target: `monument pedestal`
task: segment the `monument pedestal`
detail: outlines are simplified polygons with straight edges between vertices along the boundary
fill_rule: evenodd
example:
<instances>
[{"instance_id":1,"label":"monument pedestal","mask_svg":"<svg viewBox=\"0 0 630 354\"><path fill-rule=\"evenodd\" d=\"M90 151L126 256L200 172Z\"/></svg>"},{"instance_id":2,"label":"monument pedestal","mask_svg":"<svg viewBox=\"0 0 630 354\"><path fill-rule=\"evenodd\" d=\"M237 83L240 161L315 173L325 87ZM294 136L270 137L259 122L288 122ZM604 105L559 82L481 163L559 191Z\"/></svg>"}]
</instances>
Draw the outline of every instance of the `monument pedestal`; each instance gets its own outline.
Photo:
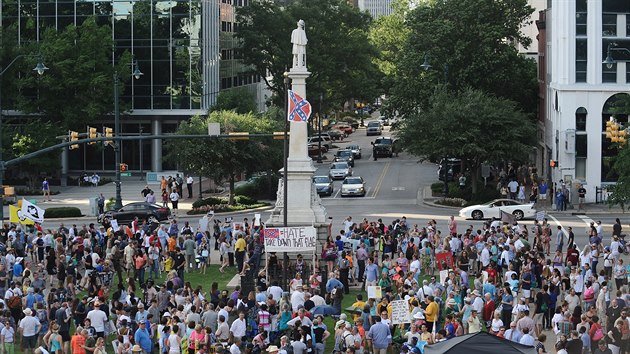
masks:
<instances>
[{"instance_id":1,"label":"monument pedestal","mask_svg":"<svg viewBox=\"0 0 630 354\"><path fill-rule=\"evenodd\" d=\"M312 182L312 178L316 170L311 159L308 155L307 138L307 122L290 122L289 153L287 167L287 194L288 226L307 226L312 225L318 228L318 240L320 236L320 225L325 227L327 232L327 219L326 212ZM303 67L292 67L287 76L292 80L292 90L301 97L306 98L306 78L311 74ZM280 178L276 204L270 219L266 224L274 226L283 226L284 216L284 195L283 180ZM284 174L284 168L280 172Z\"/></svg>"}]
</instances>

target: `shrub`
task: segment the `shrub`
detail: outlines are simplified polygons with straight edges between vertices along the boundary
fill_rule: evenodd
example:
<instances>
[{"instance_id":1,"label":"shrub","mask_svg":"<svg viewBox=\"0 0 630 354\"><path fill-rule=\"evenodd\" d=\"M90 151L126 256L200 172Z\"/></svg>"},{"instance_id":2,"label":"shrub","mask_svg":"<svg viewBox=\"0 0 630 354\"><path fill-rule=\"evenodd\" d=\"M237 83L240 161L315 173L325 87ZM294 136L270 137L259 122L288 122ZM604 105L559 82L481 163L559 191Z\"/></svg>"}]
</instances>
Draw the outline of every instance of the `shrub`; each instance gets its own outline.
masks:
<instances>
[{"instance_id":1,"label":"shrub","mask_svg":"<svg viewBox=\"0 0 630 354\"><path fill-rule=\"evenodd\" d=\"M33 196L42 195L42 190L40 189L17 188L16 188L15 191L16 195L25 196ZM52 190L50 192L51 195L57 195L61 192L53 190Z\"/></svg>"},{"instance_id":2,"label":"shrub","mask_svg":"<svg viewBox=\"0 0 630 354\"><path fill-rule=\"evenodd\" d=\"M443 182L438 182L431 184L431 191L434 193L441 193L443 192L444 184Z\"/></svg>"},{"instance_id":3,"label":"shrub","mask_svg":"<svg viewBox=\"0 0 630 354\"><path fill-rule=\"evenodd\" d=\"M231 205L226 204L214 205L207 205L196 208L194 208L186 213L189 215L205 214L210 211L214 211L215 213L224 212L232 212L258 208L270 205L267 203L255 203L247 205L243 204Z\"/></svg>"},{"instance_id":4,"label":"shrub","mask_svg":"<svg viewBox=\"0 0 630 354\"><path fill-rule=\"evenodd\" d=\"M252 205L257 203L257 200L248 196L244 195L236 195L234 199L236 204L247 205Z\"/></svg>"},{"instance_id":5,"label":"shrub","mask_svg":"<svg viewBox=\"0 0 630 354\"><path fill-rule=\"evenodd\" d=\"M58 218L75 217L79 217L83 216L80 209L76 207L54 207L50 208L46 208L44 216L46 218Z\"/></svg>"},{"instance_id":6,"label":"shrub","mask_svg":"<svg viewBox=\"0 0 630 354\"><path fill-rule=\"evenodd\" d=\"M244 196L252 198L253 200L268 199L275 199L277 191L278 183L278 176L272 174L271 181L269 177L265 176L257 178L250 182L235 188L235 195L240 196Z\"/></svg>"},{"instance_id":7,"label":"shrub","mask_svg":"<svg viewBox=\"0 0 630 354\"><path fill-rule=\"evenodd\" d=\"M201 200L196 200L198 201L193 202L193 208L199 208L203 206L210 206L228 203L227 198L221 197L209 197Z\"/></svg>"},{"instance_id":8,"label":"shrub","mask_svg":"<svg viewBox=\"0 0 630 354\"><path fill-rule=\"evenodd\" d=\"M445 198L443 199L438 200L434 203L441 205L456 207L462 207L466 204L466 200L459 198Z\"/></svg>"}]
</instances>

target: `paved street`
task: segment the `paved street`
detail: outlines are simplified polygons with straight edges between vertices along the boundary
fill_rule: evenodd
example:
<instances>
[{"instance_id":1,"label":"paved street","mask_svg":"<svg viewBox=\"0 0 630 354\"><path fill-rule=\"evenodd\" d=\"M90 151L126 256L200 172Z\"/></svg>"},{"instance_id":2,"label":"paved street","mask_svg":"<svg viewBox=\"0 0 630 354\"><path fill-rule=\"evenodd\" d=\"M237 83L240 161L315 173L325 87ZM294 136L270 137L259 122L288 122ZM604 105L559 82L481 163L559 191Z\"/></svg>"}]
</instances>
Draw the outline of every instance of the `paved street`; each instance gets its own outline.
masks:
<instances>
[{"instance_id":1,"label":"paved street","mask_svg":"<svg viewBox=\"0 0 630 354\"><path fill-rule=\"evenodd\" d=\"M368 191L366 197L340 197L339 192L342 181L335 181L335 193L330 197L322 197L322 201L327 210L328 216L333 217L333 234L341 224L344 218L351 214L355 220L365 217L370 219L381 218L387 223L404 215L412 223L423 225L430 219L435 219L440 224L445 224L450 215L456 215L461 227L472 224L476 229L482 225L480 221L462 220L457 216L459 208L448 208L436 206L424 200L423 192L425 187L437 181L437 165L427 162L422 163L405 153L393 158L383 158L373 161L370 142L376 140L374 136L367 137L364 129L359 129L342 142L335 142L335 146L342 148L350 144L359 144L362 148L362 158L355 162L354 175L364 177ZM587 242L586 228L591 221L601 220L607 232L604 242L609 243L609 235L616 217L621 217L623 225L628 225L629 220L618 208L608 211L607 206L597 205L588 205L586 215L574 215L570 212L552 212L550 205L540 207L549 211L548 218L552 225L573 226L578 245L582 246ZM85 215L90 215L89 200L102 192L108 198L113 196L115 191L113 183L94 188L73 186L60 189L61 193L53 197L53 202L43 202L41 196L26 197L30 200L36 199L41 207L78 206ZM140 193L145 184L137 177L123 178L122 191L124 204L142 200ZM182 219L195 220L200 216L185 216L185 211L191 208L198 192L198 184L194 185L194 199L185 199L181 201L178 217ZM316 174L327 175L332 156L338 149L334 148L326 154L327 159L321 164L315 163L317 170ZM82 224L96 221L94 215L74 220L64 220L66 224L73 223ZM56 219L44 222L44 227L56 227L60 223ZM235 213L225 215L237 218L251 217L250 213ZM269 210L262 212L264 221L268 218ZM386 128L382 136L390 136L389 127ZM527 220L522 224L533 225L533 221ZM5 207L5 215L8 215L8 207ZM57 191L59 186L52 189Z\"/></svg>"}]
</instances>

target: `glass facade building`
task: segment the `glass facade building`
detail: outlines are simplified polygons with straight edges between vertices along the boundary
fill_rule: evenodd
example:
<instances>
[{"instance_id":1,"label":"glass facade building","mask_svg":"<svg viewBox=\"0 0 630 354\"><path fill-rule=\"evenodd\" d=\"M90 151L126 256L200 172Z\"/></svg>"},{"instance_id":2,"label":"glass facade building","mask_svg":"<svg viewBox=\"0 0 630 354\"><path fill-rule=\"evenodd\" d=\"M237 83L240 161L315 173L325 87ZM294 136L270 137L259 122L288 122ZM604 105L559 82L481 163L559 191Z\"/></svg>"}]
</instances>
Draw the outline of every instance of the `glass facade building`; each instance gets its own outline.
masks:
<instances>
[{"instance_id":1,"label":"glass facade building","mask_svg":"<svg viewBox=\"0 0 630 354\"><path fill-rule=\"evenodd\" d=\"M94 17L99 25L108 25L115 46L112 50L112 63L126 51L132 54L144 75L138 80L130 80L120 94L120 98L131 111L124 116L121 131L125 134L159 134L173 132L181 120L196 114L205 114L216 101L218 93L222 90L246 85L260 99L260 80L257 76L245 74L246 69L240 62L234 33L237 28L235 21L235 6L247 6L248 0L177 0L167 1L145 0L141 1L97 0L92 1L70 0L0 0L0 26L18 24L17 41L20 44L39 39L39 35L48 27L61 31L69 25L79 25L88 18ZM125 141L122 146L123 160L131 170L139 171L173 169L177 167L162 161L162 142L148 140L141 143L137 141ZM81 149L70 151L63 160L64 168L69 171L112 171L114 167L114 155L107 149ZM113 126L113 115L105 117L91 125L95 127Z\"/></svg>"}]
</instances>

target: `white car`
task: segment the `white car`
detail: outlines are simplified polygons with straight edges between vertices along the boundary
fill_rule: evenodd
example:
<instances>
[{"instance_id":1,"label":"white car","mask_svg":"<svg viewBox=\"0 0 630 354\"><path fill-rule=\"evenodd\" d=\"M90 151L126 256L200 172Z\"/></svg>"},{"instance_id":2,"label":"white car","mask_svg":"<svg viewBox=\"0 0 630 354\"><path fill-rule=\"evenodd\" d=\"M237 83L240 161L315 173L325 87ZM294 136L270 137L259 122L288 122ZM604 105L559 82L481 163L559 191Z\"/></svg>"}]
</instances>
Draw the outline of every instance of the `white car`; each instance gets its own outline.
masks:
<instances>
[{"instance_id":1,"label":"white car","mask_svg":"<svg viewBox=\"0 0 630 354\"><path fill-rule=\"evenodd\" d=\"M349 162L335 162L333 163L332 163L330 168L329 173L330 178L334 180L337 179L343 179L347 177L352 176L352 169L348 163Z\"/></svg>"},{"instance_id":2,"label":"white car","mask_svg":"<svg viewBox=\"0 0 630 354\"><path fill-rule=\"evenodd\" d=\"M461 217L467 219L471 218L477 220L495 218L501 218L501 211L514 215L516 220L520 220L526 218L531 218L535 217L536 211L534 204L535 203L523 204L511 199L497 199L485 204L475 205L466 207L460 210L459 215Z\"/></svg>"},{"instance_id":3,"label":"white car","mask_svg":"<svg viewBox=\"0 0 630 354\"><path fill-rule=\"evenodd\" d=\"M354 177L346 177L342 183L341 188L341 193L340 193L342 197L347 196L358 196L365 197L366 193L365 183L362 177L356 176Z\"/></svg>"}]
</instances>

